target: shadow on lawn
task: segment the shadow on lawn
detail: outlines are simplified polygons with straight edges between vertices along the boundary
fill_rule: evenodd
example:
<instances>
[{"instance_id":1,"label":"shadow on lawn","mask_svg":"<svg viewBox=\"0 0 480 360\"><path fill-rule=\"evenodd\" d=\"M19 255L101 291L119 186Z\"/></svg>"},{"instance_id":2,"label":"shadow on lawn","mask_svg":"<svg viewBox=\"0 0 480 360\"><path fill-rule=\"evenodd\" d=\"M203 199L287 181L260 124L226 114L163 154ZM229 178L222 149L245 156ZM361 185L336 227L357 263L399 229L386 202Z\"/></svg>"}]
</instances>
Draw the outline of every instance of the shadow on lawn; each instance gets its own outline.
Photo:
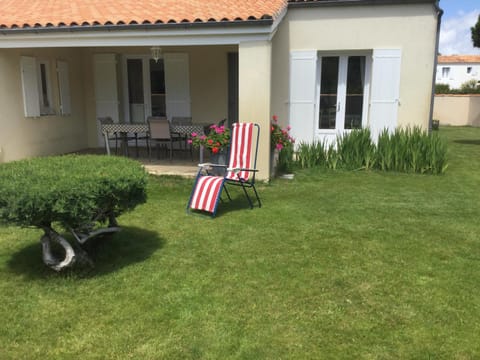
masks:
<instances>
[{"instance_id":1,"label":"shadow on lawn","mask_svg":"<svg viewBox=\"0 0 480 360\"><path fill-rule=\"evenodd\" d=\"M217 211L216 217L220 217L228 214L235 211L251 211L251 209L247 199L243 193L233 194L231 193L232 198L231 202L226 196L223 196L224 201L219 203ZM253 210L258 210L258 203L253 193L249 194L251 199L252 199L254 206ZM263 199L260 197L261 201Z\"/></svg>"},{"instance_id":2,"label":"shadow on lawn","mask_svg":"<svg viewBox=\"0 0 480 360\"><path fill-rule=\"evenodd\" d=\"M480 145L480 140L454 140L455 143L470 145Z\"/></svg>"},{"instance_id":3,"label":"shadow on lawn","mask_svg":"<svg viewBox=\"0 0 480 360\"><path fill-rule=\"evenodd\" d=\"M81 277L85 278L105 275L133 264L145 261L157 250L163 247L165 241L155 232L133 227L122 227L121 231L111 236L98 237L90 240L86 247L87 252L91 257L94 263L94 269L87 265L77 266L57 273L46 266L43 262L40 242L28 246L13 254L8 263L9 268L14 272L32 279L43 279L49 275L73 277Z\"/></svg>"}]
</instances>

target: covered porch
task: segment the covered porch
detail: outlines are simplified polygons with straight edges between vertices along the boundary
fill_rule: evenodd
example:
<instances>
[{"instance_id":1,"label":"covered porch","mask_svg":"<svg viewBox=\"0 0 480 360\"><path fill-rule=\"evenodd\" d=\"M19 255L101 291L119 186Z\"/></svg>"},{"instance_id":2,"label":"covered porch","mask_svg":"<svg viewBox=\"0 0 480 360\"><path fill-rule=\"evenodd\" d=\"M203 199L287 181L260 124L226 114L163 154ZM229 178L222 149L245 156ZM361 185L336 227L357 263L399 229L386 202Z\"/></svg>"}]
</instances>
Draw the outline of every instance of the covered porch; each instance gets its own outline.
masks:
<instances>
[{"instance_id":1,"label":"covered porch","mask_svg":"<svg viewBox=\"0 0 480 360\"><path fill-rule=\"evenodd\" d=\"M261 131L257 166L259 170L258 178L267 180L269 176L270 147L269 128L271 113L271 39L277 25L270 22L251 26L166 26L148 30L96 31L79 30L75 33L56 31L35 33L26 31L3 38L0 59L9 64L10 71L5 71L6 80L22 84L6 101L18 104L7 130L15 141L3 140L2 162L28 157L67 153L87 149L103 150L105 146L98 118L108 116L118 123L143 123L150 116L165 116L170 120L174 117L191 117L193 124L212 124L226 118L228 126L235 122L254 122L260 125ZM161 54L155 58L151 48L161 47Z\"/></svg>"}]
</instances>

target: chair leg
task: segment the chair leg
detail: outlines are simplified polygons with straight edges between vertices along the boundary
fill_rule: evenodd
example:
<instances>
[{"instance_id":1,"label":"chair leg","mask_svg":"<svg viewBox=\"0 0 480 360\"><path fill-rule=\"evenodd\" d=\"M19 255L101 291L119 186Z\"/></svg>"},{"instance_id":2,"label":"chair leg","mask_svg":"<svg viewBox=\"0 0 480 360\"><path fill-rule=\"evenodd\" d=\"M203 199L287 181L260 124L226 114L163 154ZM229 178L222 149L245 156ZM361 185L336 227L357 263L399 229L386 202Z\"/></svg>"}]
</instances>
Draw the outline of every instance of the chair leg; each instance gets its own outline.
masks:
<instances>
[{"instance_id":1,"label":"chair leg","mask_svg":"<svg viewBox=\"0 0 480 360\"><path fill-rule=\"evenodd\" d=\"M139 134L135 133L135 138L136 154L137 159L139 156L138 141L138 135Z\"/></svg>"},{"instance_id":2,"label":"chair leg","mask_svg":"<svg viewBox=\"0 0 480 360\"><path fill-rule=\"evenodd\" d=\"M254 185L252 185L253 190L257 199L259 205L259 209L262 206L261 201Z\"/></svg>"},{"instance_id":3,"label":"chair leg","mask_svg":"<svg viewBox=\"0 0 480 360\"><path fill-rule=\"evenodd\" d=\"M147 145L147 150L150 163L151 161L151 147L149 138L146 139Z\"/></svg>"},{"instance_id":4,"label":"chair leg","mask_svg":"<svg viewBox=\"0 0 480 360\"><path fill-rule=\"evenodd\" d=\"M252 202L244 185L242 183L241 186L248 201L251 208L252 210L254 206L253 207L253 202Z\"/></svg>"}]
</instances>

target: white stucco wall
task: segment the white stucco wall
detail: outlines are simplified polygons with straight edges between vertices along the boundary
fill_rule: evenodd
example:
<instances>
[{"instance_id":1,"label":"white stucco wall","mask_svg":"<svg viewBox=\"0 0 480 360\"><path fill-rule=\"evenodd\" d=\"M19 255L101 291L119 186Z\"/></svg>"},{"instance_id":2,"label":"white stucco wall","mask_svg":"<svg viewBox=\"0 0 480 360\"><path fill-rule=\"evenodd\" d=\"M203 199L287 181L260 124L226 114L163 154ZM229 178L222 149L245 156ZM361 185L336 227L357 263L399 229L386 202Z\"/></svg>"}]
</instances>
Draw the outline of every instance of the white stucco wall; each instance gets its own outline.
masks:
<instances>
[{"instance_id":1,"label":"white stucco wall","mask_svg":"<svg viewBox=\"0 0 480 360\"><path fill-rule=\"evenodd\" d=\"M279 28L273 40L272 65L272 113L278 114L280 122L287 123L288 115L289 82L288 78L289 68L289 52L293 50L317 50L321 52L334 52L346 54L356 51L371 51L375 49L402 49L401 65L400 104L398 111L398 126L415 125L427 128L429 119L435 50L436 28L437 22L434 6L430 4L409 4L407 5L379 5L325 6L289 9L285 19Z\"/></svg>"},{"instance_id":2,"label":"white stucco wall","mask_svg":"<svg viewBox=\"0 0 480 360\"><path fill-rule=\"evenodd\" d=\"M473 63L440 63L437 65L436 80L436 84L445 84L449 85L451 89L457 89L461 87L461 85L468 81L473 80L480 81L480 63L471 64ZM468 70L470 67L470 73Z\"/></svg>"},{"instance_id":3,"label":"white stucco wall","mask_svg":"<svg viewBox=\"0 0 480 360\"><path fill-rule=\"evenodd\" d=\"M81 57L79 49L1 49L0 54L0 150L0 161L10 161L40 155L50 155L74 151L86 147L86 123L84 107L83 79L81 69ZM24 116L20 63L20 56L29 56L49 60L53 101L55 113L59 115L59 102L58 81L55 66L57 60L62 60L67 62L69 66L69 74L72 114L67 116L54 115L42 116L35 118Z\"/></svg>"}]
</instances>

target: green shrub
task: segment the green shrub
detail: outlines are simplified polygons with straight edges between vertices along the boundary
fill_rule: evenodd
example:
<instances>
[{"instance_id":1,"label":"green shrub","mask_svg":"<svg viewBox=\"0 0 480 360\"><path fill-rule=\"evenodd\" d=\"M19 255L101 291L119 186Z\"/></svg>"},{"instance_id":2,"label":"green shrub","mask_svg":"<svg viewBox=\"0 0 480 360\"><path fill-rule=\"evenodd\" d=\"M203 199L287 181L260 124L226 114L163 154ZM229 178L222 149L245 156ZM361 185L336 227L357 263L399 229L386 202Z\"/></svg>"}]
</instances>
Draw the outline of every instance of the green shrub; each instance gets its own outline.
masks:
<instances>
[{"instance_id":1,"label":"green shrub","mask_svg":"<svg viewBox=\"0 0 480 360\"><path fill-rule=\"evenodd\" d=\"M341 160L341 166L346 169L350 170L361 169L371 169L375 163L375 146L371 139L371 135L370 130L365 128L366 129L357 129L337 137L337 151Z\"/></svg>"},{"instance_id":2,"label":"green shrub","mask_svg":"<svg viewBox=\"0 0 480 360\"><path fill-rule=\"evenodd\" d=\"M446 94L450 93L450 86L447 84L436 84L435 87L435 94Z\"/></svg>"},{"instance_id":3,"label":"green shrub","mask_svg":"<svg viewBox=\"0 0 480 360\"><path fill-rule=\"evenodd\" d=\"M46 157L17 161L0 165L0 220L6 222L22 226L35 226L41 228L49 227L54 222L60 223L66 228L79 228L92 221L106 222L110 215L117 216L146 201L146 186L147 176L141 164L126 158L89 155L67 155L63 156Z\"/></svg>"},{"instance_id":4,"label":"green shrub","mask_svg":"<svg viewBox=\"0 0 480 360\"><path fill-rule=\"evenodd\" d=\"M280 174L288 174L293 172L294 163L294 159L293 158L294 154L293 143L292 145L291 143L286 145L279 151L278 158L277 172Z\"/></svg>"},{"instance_id":5,"label":"green shrub","mask_svg":"<svg viewBox=\"0 0 480 360\"><path fill-rule=\"evenodd\" d=\"M317 166L326 165L326 144L318 141L310 144L309 143L301 142L298 147L297 152L297 162L301 168L311 168Z\"/></svg>"},{"instance_id":6,"label":"green shrub","mask_svg":"<svg viewBox=\"0 0 480 360\"><path fill-rule=\"evenodd\" d=\"M412 128L400 128L391 133L385 129L380 133L376 146L371 139L371 132L367 129L354 130L337 137L336 147L333 143L328 146L323 143L315 142L311 144L301 143L298 149L297 157L300 167L305 168L316 166L321 166L332 169L342 168L351 170L362 169L368 170L375 169L386 171L425 173L439 174L444 173L447 167L447 147L445 142L436 132L430 135L418 127Z\"/></svg>"},{"instance_id":7,"label":"green shrub","mask_svg":"<svg viewBox=\"0 0 480 360\"><path fill-rule=\"evenodd\" d=\"M436 84L435 87L435 94L480 94L480 87L478 81L474 79L470 80L465 82L466 83L461 84L460 88L451 89L448 84Z\"/></svg>"}]
</instances>

